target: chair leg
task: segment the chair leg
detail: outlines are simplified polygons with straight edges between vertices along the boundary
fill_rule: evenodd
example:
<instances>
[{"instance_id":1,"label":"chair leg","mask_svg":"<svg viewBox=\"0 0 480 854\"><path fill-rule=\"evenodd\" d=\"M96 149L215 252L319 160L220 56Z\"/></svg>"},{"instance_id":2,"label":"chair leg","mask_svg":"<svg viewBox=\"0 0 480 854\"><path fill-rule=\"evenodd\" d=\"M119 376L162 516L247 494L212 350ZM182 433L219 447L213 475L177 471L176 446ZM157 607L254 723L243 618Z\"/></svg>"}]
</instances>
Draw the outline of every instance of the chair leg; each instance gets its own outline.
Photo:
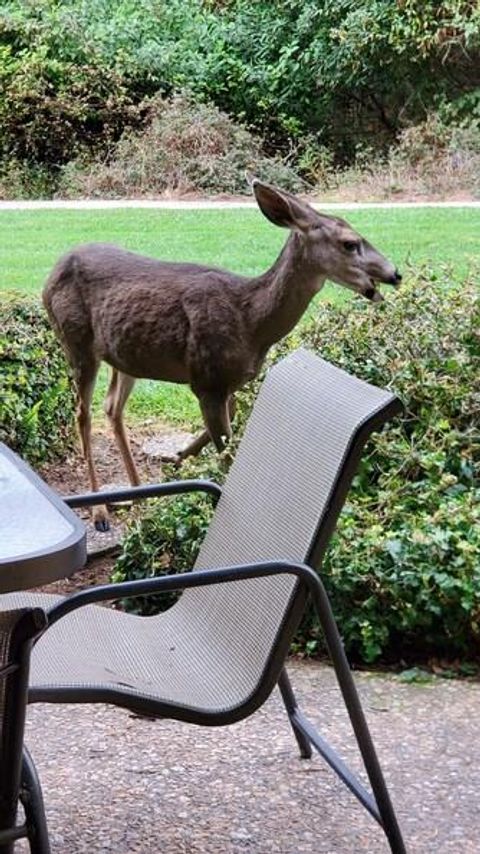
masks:
<instances>
[{"instance_id":1,"label":"chair leg","mask_svg":"<svg viewBox=\"0 0 480 854\"><path fill-rule=\"evenodd\" d=\"M382 827L388 839L392 854L406 854L406 850L368 727L328 597L320 579L317 575L315 585L309 585L325 636L330 655L354 732L370 782L374 797L372 797L298 709L292 711L292 726L298 728L313 746L317 749L345 783Z\"/></svg>"},{"instance_id":2,"label":"chair leg","mask_svg":"<svg viewBox=\"0 0 480 854\"><path fill-rule=\"evenodd\" d=\"M300 757L303 759L310 759L312 755L311 743L303 731L296 723L295 716L298 711L298 705L287 673L285 668L283 668L278 683L281 694L289 719L291 725L300 750Z\"/></svg>"},{"instance_id":3,"label":"chair leg","mask_svg":"<svg viewBox=\"0 0 480 854\"><path fill-rule=\"evenodd\" d=\"M24 746L20 798L25 814L27 832L31 854L51 854L43 798L40 783L37 772L29 751Z\"/></svg>"}]
</instances>

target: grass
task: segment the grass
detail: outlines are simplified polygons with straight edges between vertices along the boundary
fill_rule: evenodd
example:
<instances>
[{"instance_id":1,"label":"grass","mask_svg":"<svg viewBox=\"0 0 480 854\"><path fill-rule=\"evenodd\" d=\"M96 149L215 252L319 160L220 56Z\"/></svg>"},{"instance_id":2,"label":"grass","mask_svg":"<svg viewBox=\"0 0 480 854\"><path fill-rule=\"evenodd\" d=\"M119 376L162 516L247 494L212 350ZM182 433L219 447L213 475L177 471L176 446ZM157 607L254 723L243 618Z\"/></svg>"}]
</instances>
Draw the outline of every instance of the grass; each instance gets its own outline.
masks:
<instances>
[{"instance_id":1,"label":"grass","mask_svg":"<svg viewBox=\"0 0 480 854\"><path fill-rule=\"evenodd\" d=\"M0 210L0 226L3 239L0 245L1 289L16 289L38 295L48 273L60 255L79 243L93 241L108 241L142 253L169 260L189 260L225 268L246 275L255 275L269 267L286 239L286 232L269 224L255 209L205 210L114 209L106 210ZM480 229L480 209L419 208L413 209L362 209L344 213L345 218L400 268L428 264L437 268L443 264L451 266L454 278L461 279L480 259L478 236ZM141 380L136 386L128 405L129 418L161 417L168 413L168 423L199 425L200 420L196 401L187 388ZM102 370L95 397L95 409L98 414L107 381L107 371ZM320 298L347 299L347 293L337 286L327 285Z\"/></svg>"},{"instance_id":2,"label":"grass","mask_svg":"<svg viewBox=\"0 0 480 854\"><path fill-rule=\"evenodd\" d=\"M188 260L215 265L248 275L257 274L269 266L285 240L286 232L269 224L255 209L203 210L116 209L112 210L58 210L0 211L0 227L3 238L0 247L0 262L3 273L0 288L14 288L35 293L39 292L49 271L58 257L76 244L93 240L114 242L132 250L169 260ZM381 251L402 267L407 263L451 264L461 276L480 255L478 236L480 225L480 209L454 209L430 208L407 209L406 208L347 211L344 216Z\"/></svg>"}]
</instances>

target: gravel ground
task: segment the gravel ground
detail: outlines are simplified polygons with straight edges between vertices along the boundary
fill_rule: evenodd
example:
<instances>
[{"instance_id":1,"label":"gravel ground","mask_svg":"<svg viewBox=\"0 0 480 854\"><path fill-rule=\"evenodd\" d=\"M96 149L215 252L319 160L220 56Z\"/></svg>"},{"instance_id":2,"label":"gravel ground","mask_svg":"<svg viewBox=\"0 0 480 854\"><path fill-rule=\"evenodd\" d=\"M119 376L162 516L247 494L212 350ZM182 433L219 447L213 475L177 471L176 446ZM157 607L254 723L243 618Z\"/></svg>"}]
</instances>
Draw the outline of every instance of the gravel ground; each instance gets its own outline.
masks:
<instances>
[{"instance_id":1,"label":"gravel ground","mask_svg":"<svg viewBox=\"0 0 480 854\"><path fill-rule=\"evenodd\" d=\"M41 776L47 808L53 854L95 854L100 851L121 854L243 854L378 854L389 850L380 829L317 755L312 761L301 761L277 690L261 711L246 721L233 726L215 729L136 717L123 710L101 706L30 706L26 738ZM395 676L359 674L357 678L361 695L410 854L479 854L478 792L480 788L479 683L435 679L427 684L404 684ZM296 663L289 669L301 704L355 769L361 767L331 668L313 663ZM17 851L27 851L22 842Z\"/></svg>"}]
</instances>

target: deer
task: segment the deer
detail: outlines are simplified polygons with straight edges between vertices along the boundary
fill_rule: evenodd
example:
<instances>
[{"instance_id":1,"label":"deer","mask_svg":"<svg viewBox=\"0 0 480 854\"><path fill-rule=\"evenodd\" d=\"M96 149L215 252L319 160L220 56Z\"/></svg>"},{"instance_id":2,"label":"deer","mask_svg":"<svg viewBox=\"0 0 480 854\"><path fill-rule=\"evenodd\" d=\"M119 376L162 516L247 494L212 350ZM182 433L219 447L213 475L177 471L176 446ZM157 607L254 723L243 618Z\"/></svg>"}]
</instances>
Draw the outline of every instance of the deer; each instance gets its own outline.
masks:
<instances>
[{"instance_id":1,"label":"deer","mask_svg":"<svg viewBox=\"0 0 480 854\"><path fill-rule=\"evenodd\" d=\"M137 378L147 378L189 385L198 400L206 429L175 458L178 465L188 456L197 454L211 440L220 453L232 434L231 421L234 409L234 393L258 374L269 349L291 331L328 279L376 303L383 299L377 284L399 285L402 277L395 266L341 218L321 213L297 196L253 178L252 187L258 208L272 224L288 229L290 233L277 259L266 272L250 278L221 269L189 263L167 262L128 251L108 243L93 243L77 246L59 259L49 276L43 291L43 303L72 369L77 395L77 426L92 491L99 491L91 444L91 401L96 378L102 360L112 366L111 378L105 401L105 410L132 486L141 484L123 423L123 410ZM101 532L110 529L106 506L97 506L92 514L95 527Z\"/></svg>"}]
</instances>

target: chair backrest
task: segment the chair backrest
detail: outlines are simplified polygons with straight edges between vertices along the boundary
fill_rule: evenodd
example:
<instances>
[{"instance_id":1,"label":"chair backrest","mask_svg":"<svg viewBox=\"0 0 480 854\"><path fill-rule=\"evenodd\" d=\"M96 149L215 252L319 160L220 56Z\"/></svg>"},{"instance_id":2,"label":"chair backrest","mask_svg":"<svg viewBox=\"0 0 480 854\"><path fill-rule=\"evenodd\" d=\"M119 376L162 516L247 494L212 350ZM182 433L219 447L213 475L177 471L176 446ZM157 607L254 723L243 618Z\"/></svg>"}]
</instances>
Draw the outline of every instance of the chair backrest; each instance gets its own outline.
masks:
<instances>
[{"instance_id":1,"label":"chair backrest","mask_svg":"<svg viewBox=\"0 0 480 854\"><path fill-rule=\"evenodd\" d=\"M270 370L262 386L222 492L215 514L199 553L195 569L272 560L305 562L318 569L368 435L402 407L392 393L375 387L344 372L310 352L300 349ZM213 648L224 649L237 663L236 690L249 694L263 670L291 606L296 583L291 576L243 581L185 592L173 610L185 610L191 630L210 634Z\"/></svg>"}]
</instances>

